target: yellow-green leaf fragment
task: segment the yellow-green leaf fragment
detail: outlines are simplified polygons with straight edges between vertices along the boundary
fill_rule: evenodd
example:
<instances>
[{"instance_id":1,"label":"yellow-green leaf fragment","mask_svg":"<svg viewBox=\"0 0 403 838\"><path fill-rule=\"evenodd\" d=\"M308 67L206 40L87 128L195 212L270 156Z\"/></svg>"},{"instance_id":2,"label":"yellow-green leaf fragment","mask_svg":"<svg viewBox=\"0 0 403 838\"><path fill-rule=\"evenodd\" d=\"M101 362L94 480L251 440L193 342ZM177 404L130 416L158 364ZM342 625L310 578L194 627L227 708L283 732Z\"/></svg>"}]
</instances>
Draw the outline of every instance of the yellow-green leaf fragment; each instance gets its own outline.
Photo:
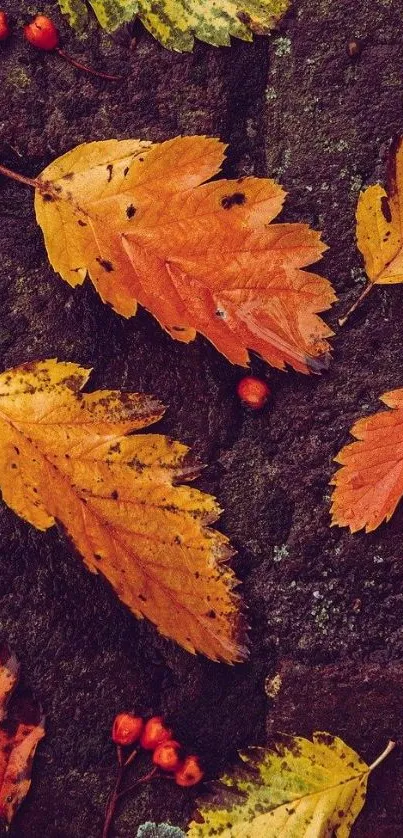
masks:
<instances>
[{"instance_id":1,"label":"yellow-green leaf fragment","mask_svg":"<svg viewBox=\"0 0 403 838\"><path fill-rule=\"evenodd\" d=\"M199 812L203 822L194 821L189 825L188 838L210 838L215 835L224 838L343 838L348 838L352 826L364 804L369 773L395 746L391 742L377 761L369 766L348 746L340 739L327 733L316 732L313 736L313 742L301 737L288 737L271 748L255 747L240 754L244 764L223 777L207 799L199 801Z\"/></svg>"},{"instance_id":2,"label":"yellow-green leaf fragment","mask_svg":"<svg viewBox=\"0 0 403 838\"><path fill-rule=\"evenodd\" d=\"M89 5L94 12L101 26L108 31L112 32L125 23L131 21L137 13L139 7L138 0L89 0ZM87 21L88 15L88 7L85 0L59 0L59 4L62 12L67 15L68 20L71 26L79 29L83 27Z\"/></svg>"},{"instance_id":3,"label":"yellow-green leaf fragment","mask_svg":"<svg viewBox=\"0 0 403 838\"><path fill-rule=\"evenodd\" d=\"M289 7L291 0L89 0L89 4L92 8L101 26L108 31L113 31L119 26L137 15L148 30L167 48L179 51L190 51L193 47L195 37L215 46L229 46L231 36L251 41L254 34L266 34L273 29ZM59 0L61 10L67 15L72 26L82 26L86 16L86 6L84 0Z\"/></svg>"}]
</instances>

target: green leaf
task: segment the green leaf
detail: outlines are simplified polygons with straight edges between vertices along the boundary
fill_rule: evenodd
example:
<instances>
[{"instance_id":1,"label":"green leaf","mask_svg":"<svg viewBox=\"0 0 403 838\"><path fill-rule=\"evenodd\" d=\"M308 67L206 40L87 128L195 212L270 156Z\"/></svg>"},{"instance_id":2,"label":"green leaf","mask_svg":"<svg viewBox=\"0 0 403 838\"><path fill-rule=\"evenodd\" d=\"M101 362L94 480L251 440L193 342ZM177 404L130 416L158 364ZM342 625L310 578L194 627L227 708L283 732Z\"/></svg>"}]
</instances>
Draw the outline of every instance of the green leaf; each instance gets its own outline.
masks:
<instances>
[{"instance_id":1,"label":"green leaf","mask_svg":"<svg viewBox=\"0 0 403 838\"><path fill-rule=\"evenodd\" d=\"M89 0L89 4L93 10L101 26L111 33L124 23L133 19L139 10L138 0ZM59 4L62 12L67 15L70 25L74 28L81 28L85 25L88 15L88 8L85 0L59 0Z\"/></svg>"},{"instance_id":2,"label":"green leaf","mask_svg":"<svg viewBox=\"0 0 403 838\"><path fill-rule=\"evenodd\" d=\"M257 747L240 754L243 763L221 779L212 793L198 804L200 817L189 825L188 838L269 838L313 838L348 838L352 826L364 804L369 773L390 753L396 743L392 742L370 767L347 745L340 739L327 733L314 733L312 742L301 737L287 737L270 748Z\"/></svg>"},{"instance_id":3,"label":"green leaf","mask_svg":"<svg viewBox=\"0 0 403 838\"><path fill-rule=\"evenodd\" d=\"M277 23L290 6L290 0L89 0L89 3L102 27L111 32L138 14L145 27L167 48L179 51L191 51L194 44L194 36L214 46L230 46L231 36L250 41L254 34L267 34ZM72 26L79 27L85 22L87 11L85 0L59 0L61 10L67 15Z\"/></svg>"}]
</instances>

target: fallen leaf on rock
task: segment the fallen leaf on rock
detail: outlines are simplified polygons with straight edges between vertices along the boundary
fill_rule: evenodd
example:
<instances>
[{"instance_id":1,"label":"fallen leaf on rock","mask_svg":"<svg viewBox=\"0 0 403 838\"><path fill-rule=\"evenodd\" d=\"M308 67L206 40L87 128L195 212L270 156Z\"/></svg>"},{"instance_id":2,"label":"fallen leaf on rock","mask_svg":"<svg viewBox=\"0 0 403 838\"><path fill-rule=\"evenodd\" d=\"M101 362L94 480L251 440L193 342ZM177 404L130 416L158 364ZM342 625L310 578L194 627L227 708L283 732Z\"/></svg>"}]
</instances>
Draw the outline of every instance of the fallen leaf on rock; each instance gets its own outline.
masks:
<instances>
[{"instance_id":1,"label":"fallen leaf on rock","mask_svg":"<svg viewBox=\"0 0 403 838\"><path fill-rule=\"evenodd\" d=\"M332 524L342 526L348 526L353 533L365 527L367 532L373 531L384 521L388 521L392 516L403 493L403 388L383 394L380 398L392 410L380 412L374 415L362 418L352 426L350 433L358 440L345 446L334 460L342 466L336 473L331 482L335 487L332 497Z\"/></svg>"},{"instance_id":2,"label":"fallen leaf on rock","mask_svg":"<svg viewBox=\"0 0 403 838\"><path fill-rule=\"evenodd\" d=\"M102 27L109 31L114 31L121 25L137 16L156 39L169 49L180 51L191 51L194 44L194 37L216 46L230 46L232 36L248 41L252 40L253 33L264 35L274 28L289 7L291 0L209 0L89 0L89 4ZM61 11L67 14L71 25L80 27L85 23L87 16L87 8L85 0L59 0Z\"/></svg>"},{"instance_id":3,"label":"fallen leaf on rock","mask_svg":"<svg viewBox=\"0 0 403 838\"><path fill-rule=\"evenodd\" d=\"M348 746L340 739L328 733L313 734L313 742L301 737L288 737L281 740L272 748L255 747L240 754L244 764L223 777L209 796L198 804L199 816L189 825L188 838L209 838L213 835L225 838L280 838L331 838L348 838L352 826L364 804L369 773L390 753L395 743L390 742L381 756L370 767Z\"/></svg>"},{"instance_id":4,"label":"fallen leaf on rock","mask_svg":"<svg viewBox=\"0 0 403 838\"><path fill-rule=\"evenodd\" d=\"M379 184L371 185L360 194L356 211L357 229L357 245L364 258L364 263L369 282L358 299L344 317L339 321L341 326L376 284L395 284L403 281L403 259L402 208L401 203L403 199L403 139L399 140L391 149L388 166L386 189Z\"/></svg>"},{"instance_id":5,"label":"fallen leaf on rock","mask_svg":"<svg viewBox=\"0 0 403 838\"><path fill-rule=\"evenodd\" d=\"M87 273L104 301L109 302L118 313L127 317L135 314L137 301L151 312L175 340L191 342L199 331L233 363L247 366L250 349L281 370L288 364L302 372L318 371L327 363L329 346L326 338L333 333L316 314L328 308L336 297L328 280L300 269L318 260L325 249L319 234L304 224L269 224L282 208L285 195L281 187L269 179L249 177L234 181L220 180L205 183L221 169L225 147L219 140L203 137L183 137L154 145L136 140L111 140L80 145L51 164L36 181L35 209L52 266L73 287L83 282Z\"/></svg>"},{"instance_id":6,"label":"fallen leaf on rock","mask_svg":"<svg viewBox=\"0 0 403 838\"><path fill-rule=\"evenodd\" d=\"M105 576L123 602L139 617L145 616L157 625L160 631L193 653L196 649L213 659L235 661L245 657L238 596L234 593L235 577L224 561L231 553L228 538L208 526L221 512L213 496L177 483L196 476L198 469L186 462L189 448L162 435L131 433L157 421L165 410L152 396L107 390L81 394L90 372L75 364L49 360L28 363L0 375L0 484L4 500L17 514L40 530L45 530L57 522L66 530L91 571Z\"/></svg>"},{"instance_id":7,"label":"fallen leaf on rock","mask_svg":"<svg viewBox=\"0 0 403 838\"><path fill-rule=\"evenodd\" d=\"M4 644L0 649L0 811L0 819L10 824L17 810L27 794L31 783L31 769L36 747L45 734L43 717L38 704L28 692L12 695L18 683L20 666L16 657Z\"/></svg>"}]
</instances>

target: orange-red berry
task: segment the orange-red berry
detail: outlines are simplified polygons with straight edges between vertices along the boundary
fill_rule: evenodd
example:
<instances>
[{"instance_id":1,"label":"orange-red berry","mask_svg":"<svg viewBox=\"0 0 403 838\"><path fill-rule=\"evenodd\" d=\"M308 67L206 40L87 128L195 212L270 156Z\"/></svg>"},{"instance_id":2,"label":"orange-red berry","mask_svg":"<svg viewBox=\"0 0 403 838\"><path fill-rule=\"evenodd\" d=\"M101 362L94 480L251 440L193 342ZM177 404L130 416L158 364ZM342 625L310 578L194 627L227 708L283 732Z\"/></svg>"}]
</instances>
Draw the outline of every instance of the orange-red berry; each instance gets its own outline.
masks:
<instances>
[{"instance_id":1,"label":"orange-red berry","mask_svg":"<svg viewBox=\"0 0 403 838\"><path fill-rule=\"evenodd\" d=\"M172 731L165 726L163 718L159 716L155 716L150 718L146 723L141 738L140 743L142 747L148 750L154 750L159 745L167 741L172 739Z\"/></svg>"},{"instance_id":2,"label":"orange-red berry","mask_svg":"<svg viewBox=\"0 0 403 838\"><path fill-rule=\"evenodd\" d=\"M181 748L180 743L174 740L167 740L167 741L157 746L153 754L153 763L161 768L163 771L174 772L178 770L181 764L180 752Z\"/></svg>"},{"instance_id":3,"label":"orange-red berry","mask_svg":"<svg viewBox=\"0 0 403 838\"><path fill-rule=\"evenodd\" d=\"M6 40L11 33L10 28L8 22L7 15L4 11L0 11L0 41Z\"/></svg>"},{"instance_id":4,"label":"orange-red berry","mask_svg":"<svg viewBox=\"0 0 403 838\"><path fill-rule=\"evenodd\" d=\"M188 755L185 759L175 774L175 780L178 785L184 787L189 787L195 785L201 781L204 775L204 773L200 765L199 758L194 755Z\"/></svg>"},{"instance_id":5,"label":"orange-red berry","mask_svg":"<svg viewBox=\"0 0 403 838\"><path fill-rule=\"evenodd\" d=\"M115 717L112 728L112 738L115 743L122 746L125 746L133 744L140 739L144 727L144 723L142 718L129 713L120 713Z\"/></svg>"},{"instance_id":6,"label":"orange-red berry","mask_svg":"<svg viewBox=\"0 0 403 838\"><path fill-rule=\"evenodd\" d=\"M261 379L251 376L245 376L238 382L237 389L237 393L242 402L253 409L259 409L263 407L267 400L270 394L270 389L266 383L266 382Z\"/></svg>"},{"instance_id":7,"label":"orange-red berry","mask_svg":"<svg viewBox=\"0 0 403 838\"><path fill-rule=\"evenodd\" d=\"M29 24L24 27L24 36L29 43L41 50L50 51L54 50L59 45L59 32L52 20L44 15L37 15Z\"/></svg>"}]
</instances>

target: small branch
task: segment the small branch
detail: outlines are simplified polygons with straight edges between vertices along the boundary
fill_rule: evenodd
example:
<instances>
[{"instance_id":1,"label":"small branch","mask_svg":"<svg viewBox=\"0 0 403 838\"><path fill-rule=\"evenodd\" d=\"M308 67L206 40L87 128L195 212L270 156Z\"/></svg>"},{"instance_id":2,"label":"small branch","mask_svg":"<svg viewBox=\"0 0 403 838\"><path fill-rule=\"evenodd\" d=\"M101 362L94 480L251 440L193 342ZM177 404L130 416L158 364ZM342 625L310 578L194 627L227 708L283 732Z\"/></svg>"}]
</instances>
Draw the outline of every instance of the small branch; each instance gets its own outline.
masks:
<instances>
[{"instance_id":1,"label":"small branch","mask_svg":"<svg viewBox=\"0 0 403 838\"><path fill-rule=\"evenodd\" d=\"M344 316L338 319L338 323L342 328L350 316L358 307L370 292L373 288L375 283L369 282L366 286L363 291L355 302L350 308Z\"/></svg>"},{"instance_id":2,"label":"small branch","mask_svg":"<svg viewBox=\"0 0 403 838\"><path fill-rule=\"evenodd\" d=\"M75 59L68 53L59 47L57 47L56 51L58 54L77 68L94 76L114 81L118 81L122 79L122 76L113 75L96 70L83 64Z\"/></svg>"},{"instance_id":3,"label":"small branch","mask_svg":"<svg viewBox=\"0 0 403 838\"><path fill-rule=\"evenodd\" d=\"M385 749L380 755L369 767L369 773L375 768L392 752L397 743L391 740L388 744Z\"/></svg>"},{"instance_id":4,"label":"small branch","mask_svg":"<svg viewBox=\"0 0 403 838\"><path fill-rule=\"evenodd\" d=\"M157 774L159 768L154 767L150 772L136 780L132 785L127 788L122 790L117 796L117 800L119 800L128 793L135 790L138 786L145 783L162 776Z\"/></svg>"},{"instance_id":5,"label":"small branch","mask_svg":"<svg viewBox=\"0 0 403 838\"><path fill-rule=\"evenodd\" d=\"M108 802L106 807L104 825L102 832L102 838L109 838L109 831L112 825L113 818L115 813L116 805L120 797L119 792L120 785L122 781L124 769L121 748L118 747L117 752L118 756L119 768L114 788L109 797Z\"/></svg>"}]
</instances>

